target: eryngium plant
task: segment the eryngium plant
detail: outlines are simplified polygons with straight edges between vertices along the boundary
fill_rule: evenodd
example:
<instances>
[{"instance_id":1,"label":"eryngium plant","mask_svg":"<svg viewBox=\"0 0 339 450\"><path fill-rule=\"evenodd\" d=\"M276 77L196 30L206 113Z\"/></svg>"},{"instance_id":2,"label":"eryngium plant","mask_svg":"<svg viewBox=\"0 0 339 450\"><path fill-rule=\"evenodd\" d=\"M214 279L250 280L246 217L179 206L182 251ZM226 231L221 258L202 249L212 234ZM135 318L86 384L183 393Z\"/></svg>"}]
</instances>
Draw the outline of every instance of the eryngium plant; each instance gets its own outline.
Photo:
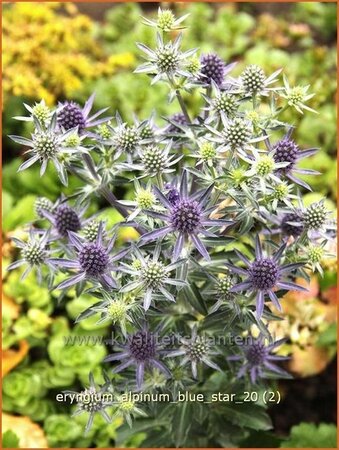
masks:
<instances>
[{"instance_id":1,"label":"eryngium plant","mask_svg":"<svg viewBox=\"0 0 339 450\"><path fill-rule=\"evenodd\" d=\"M105 419L119 415L132 426L132 420L143 420L142 430L148 434L142 445L160 447L179 446L200 447L237 446L248 428L267 429L269 420L259 404L222 401L217 393L234 393L238 402L242 402L245 391L261 392L270 388L270 379L289 376L283 366L286 355L279 354L279 346L284 336L270 336L269 323L284 317L279 299L289 290L303 290L297 279L309 280L312 270L321 271L321 261L327 241L334 238L334 223L324 201L310 205L303 205L300 189L312 189L295 175L315 174L312 170L299 167L299 159L305 161L317 151L310 141L309 148L303 149L292 135L293 125L281 121L280 112L292 107L298 112L314 112L306 103L312 96L304 86L291 87L286 78L280 79L280 70L269 75L256 65L245 68L238 77L234 76L235 63L225 62L215 53L199 55L197 49L182 50L181 19L160 9L156 21L145 20L145 24L155 29L154 47L138 44L145 62L135 71L151 78L151 83L163 83L168 86L169 100L178 102L177 114L163 118L155 116L123 121L118 112L108 117L103 116L106 110L92 111L93 95L84 106L69 101L61 103L54 109L27 107L30 117L20 118L32 124L31 137L12 136L13 140L26 148L28 158L18 170L40 163L42 177L49 162L55 167L63 184L71 177L78 177L83 183L80 189L54 203L48 198L39 198L35 205L37 218L26 240L14 240L22 254L9 268L15 269L22 265L38 269L39 279L61 292L61 299L67 301L69 289L93 295L93 302L76 318L77 323L95 315L98 322L110 323L113 339L103 366L115 382L106 388L116 396L111 403L113 410ZM95 196L100 196L122 215L123 219L109 230L104 215L88 217L86 210ZM119 247L115 238L121 228L127 225L136 229L138 238ZM167 402L130 399L128 393L171 394ZM181 391L188 391L192 399L198 393L203 393L205 402L180 402ZM104 414L101 403L79 408L91 412L87 431L96 412ZM193 116L186 104L201 96L200 113ZM114 187L125 183L126 198L117 199ZM138 403L148 417L139 419L135 409Z\"/></svg>"}]
</instances>

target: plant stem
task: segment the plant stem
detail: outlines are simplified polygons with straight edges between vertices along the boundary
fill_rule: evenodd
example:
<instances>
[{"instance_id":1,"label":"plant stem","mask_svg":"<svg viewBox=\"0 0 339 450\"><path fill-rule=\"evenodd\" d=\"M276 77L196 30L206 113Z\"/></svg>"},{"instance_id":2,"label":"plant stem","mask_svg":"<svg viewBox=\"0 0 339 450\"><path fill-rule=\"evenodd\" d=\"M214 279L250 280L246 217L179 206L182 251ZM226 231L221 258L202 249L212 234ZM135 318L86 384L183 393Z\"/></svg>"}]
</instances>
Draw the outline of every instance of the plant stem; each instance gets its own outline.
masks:
<instances>
[{"instance_id":1,"label":"plant stem","mask_svg":"<svg viewBox=\"0 0 339 450\"><path fill-rule=\"evenodd\" d=\"M175 92L179 103L183 113L186 119L189 124L192 124L192 122L189 116L186 106L179 90L180 89L175 89Z\"/></svg>"},{"instance_id":2,"label":"plant stem","mask_svg":"<svg viewBox=\"0 0 339 450\"><path fill-rule=\"evenodd\" d=\"M84 161L91 174L96 181L100 181L100 177L97 172L92 158L89 154L83 153L82 158L83 156L83 161Z\"/></svg>"},{"instance_id":3,"label":"plant stem","mask_svg":"<svg viewBox=\"0 0 339 450\"><path fill-rule=\"evenodd\" d=\"M125 218L129 217L129 213L127 209L121 204L113 193L105 186L100 189L100 192L111 205ZM142 235L147 232L144 228L137 224L135 225L130 224L132 225L138 232L141 236Z\"/></svg>"},{"instance_id":4,"label":"plant stem","mask_svg":"<svg viewBox=\"0 0 339 450\"><path fill-rule=\"evenodd\" d=\"M211 86L208 86L206 89L206 97L210 97L211 95L212 90ZM209 116L210 111L209 109L205 109L203 119L206 120ZM209 106L208 105L206 100L206 102L205 107Z\"/></svg>"},{"instance_id":5,"label":"plant stem","mask_svg":"<svg viewBox=\"0 0 339 450\"><path fill-rule=\"evenodd\" d=\"M159 189L162 190L163 190L163 182L160 172L157 172L156 177Z\"/></svg>"},{"instance_id":6,"label":"plant stem","mask_svg":"<svg viewBox=\"0 0 339 450\"><path fill-rule=\"evenodd\" d=\"M125 218L129 217L129 212L127 208L121 204L115 196L109 189L106 185L99 188L99 191L112 206ZM101 181L101 179L97 172L91 156L87 154L83 154L83 160L86 166L89 170L91 174L96 181ZM146 231L144 228L138 225L133 226L142 236ZM72 172L78 176L79 176L76 171Z\"/></svg>"},{"instance_id":7,"label":"plant stem","mask_svg":"<svg viewBox=\"0 0 339 450\"><path fill-rule=\"evenodd\" d=\"M189 115L185 104L179 89L176 84L172 77L169 75L168 74L168 79L172 88L175 90L175 93L178 101L186 120L189 124L192 124L192 122Z\"/></svg>"}]
</instances>

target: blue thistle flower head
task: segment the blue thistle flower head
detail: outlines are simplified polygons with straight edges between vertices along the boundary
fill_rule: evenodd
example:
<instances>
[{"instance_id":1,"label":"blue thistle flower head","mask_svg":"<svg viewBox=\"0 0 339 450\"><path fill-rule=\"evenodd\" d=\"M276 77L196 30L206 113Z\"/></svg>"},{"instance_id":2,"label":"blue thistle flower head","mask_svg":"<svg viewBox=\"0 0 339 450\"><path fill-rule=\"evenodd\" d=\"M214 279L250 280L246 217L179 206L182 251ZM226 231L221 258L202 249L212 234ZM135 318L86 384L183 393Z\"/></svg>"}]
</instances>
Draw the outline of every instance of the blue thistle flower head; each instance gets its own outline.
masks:
<instances>
[{"instance_id":1,"label":"blue thistle flower head","mask_svg":"<svg viewBox=\"0 0 339 450\"><path fill-rule=\"evenodd\" d=\"M197 327L193 327L192 334L190 340L182 337L180 338L181 348L173 351L169 352L167 356L171 357L184 356L180 364L182 366L190 362L191 366L192 374L193 378L197 379L198 375L198 364L203 363L212 369L220 371L220 367L210 359L210 357L217 354L217 352L213 350L205 336L199 336L197 331Z\"/></svg>"},{"instance_id":2,"label":"blue thistle flower head","mask_svg":"<svg viewBox=\"0 0 339 450\"><path fill-rule=\"evenodd\" d=\"M148 214L165 222L166 226L144 234L141 238L142 242L152 241L168 234L173 233L176 237L176 241L173 252L173 261L178 259L183 249L186 240L190 239L193 244L198 251L205 259L210 260L209 254L199 235L211 236L211 232L206 229L210 227L222 227L233 223L229 220L217 219L210 219L209 216L215 207L206 208L206 205L210 199L210 195L213 188L213 185L206 189L191 195L188 194L188 182L186 170L183 173L180 184L179 197L175 203L171 203L167 197L155 186L154 191L159 200L168 211L168 214L151 211L147 211Z\"/></svg>"},{"instance_id":3,"label":"blue thistle flower head","mask_svg":"<svg viewBox=\"0 0 339 450\"><path fill-rule=\"evenodd\" d=\"M181 128L176 125L176 124L185 126L186 124L187 126L187 120L184 114L179 112L174 114L169 118L170 124L167 129L167 131L169 134L174 133L178 133L182 132Z\"/></svg>"},{"instance_id":4,"label":"blue thistle flower head","mask_svg":"<svg viewBox=\"0 0 339 450\"><path fill-rule=\"evenodd\" d=\"M62 196L53 204L45 201L48 199L38 202L36 208L39 208L39 212L42 218L46 218L52 225L52 233L55 238L68 238L68 233L71 232L77 233L85 227L90 225L94 221L91 219L84 219L83 217L87 208L87 204L80 208L70 206L66 201L66 197Z\"/></svg>"},{"instance_id":5,"label":"blue thistle flower head","mask_svg":"<svg viewBox=\"0 0 339 450\"><path fill-rule=\"evenodd\" d=\"M67 237L69 231L78 232L81 228L81 220L79 215L76 210L72 208L66 204L61 204L54 210L54 223L57 230L60 235L64 237Z\"/></svg>"},{"instance_id":6,"label":"blue thistle flower head","mask_svg":"<svg viewBox=\"0 0 339 450\"><path fill-rule=\"evenodd\" d=\"M301 235L304 229L302 216L301 211L295 211L297 212L292 212L284 214L281 219L280 226L281 232L286 236L290 236L297 237Z\"/></svg>"},{"instance_id":7,"label":"blue thistle flower head","mask_svg":"<svg viewBox=\"0 0 339 450\"><path fill-rule=\"evenodd\" d=\"M78 256L81 269L85 271L89 276L98 277L106 272L109 261L109 256L106 249L101 245L96 242L92 242L88 243L85 243L80 251Z\"/></svg>"},{"instance_id":8,"label":"blue thistle flower head","mask_svg":"<svg viewBox=\"0 0 339 450\"><path fill-rule=\"evenodd\" d=\"M234 355L227 358L230 361L242 361L242 364L238 372L237 377L239 378L244 377L248 372L252 384L255 384L259 378L264 378L272 372L281 376L290 377L290 376L287 372L276 365L275 362L287 360L289 358L272 353L286 340L282 339L266 345L264 336L260 335L257 339L250 335L249 337L245 338L243 343L240 347L242 355Z\"/></svg>"},{"instance_id":9,"label":"blue thistle flower head","mask_svg":"<svg viewBox=\"0 0 339 450\"><path fill-rule=\"evenodd\" d=\"M98 118L109 108L104 108L97 112L91 117L90 114L93 104L95 98L95 94L92 94L86 102L84 106L82 107L75 102L71 101L67 101L63 103L60 103L57 112L57 123L62 129L66 131L77 128L79 134L84 133L85 129L88 128L98 126L104 123L109 121L112 117Z\"/></svg>"},{"instance_id":10,"label":"blue thistle flower head","mask_svg":"<svg viewBox=\"0 0 339 450\"><path fill-rule=\"evenodd\" d=\"M86 120L83 113L82 109L77 103L70 101L72 102L65 102L63 106L58 115L58 123L63 129L68 130L77 127L80 134L83 131L86 125Z\"/></svg>"},{"instance_id":11,"label":"blue thistle flower head","mask_svg":"<svg viewBox=\"0 0 339 450\"><path fill-rule=\"evenodd\" d=\"M289 138L285 137L279 141L275 144L273 148L274 152L274 161L278 163L281 162L287 162L290 164L284 168L278 169L283 173L287 173L291 171L298 158L299 146L295 142L295 141Z\"/></svg>"},{"instance_id":12,"label":"blue thistle flower head","mask_svg":"<svg viewBox=\"0 0 339 450\"><path fill-rule=\"evenodd\" d=\"M225 70L225 62L216 54L212 53L210 54L206 54L201 57L201 67L200 71L201 75L201 80L202 82L210 85L213 81L217 86L221 86L224 82Z\"/></svg>"},{"instance_id":13,"label":"blue thistle flower head","mask_svg":"<svg viewBox=\"0 0 339 450\"><path fill-rule=\"evenodd\" d=\"M318 148L312 148L301 150L295 141L291 137L294 128L290 127L285 136L279 141L272 146L269 139L265 139L267 147L273 157L275 163L288 163L285 167L281 167L275 171L278 176L286 177L292 181L308 190L311 190L310 186L305 182L297 177L298 174L307 175L316 175L320 173L311 169L298 168L297 163L304 158L312 156L317 152Z\"/></svg>"},{"instance_id":14,"label":"blue thistle flower head","mask_svg":"<svg viewBox=\"0 0 339 450\"><path fill-rule=\"evenodd\" d=\"M293 282L284 280L285 276L304 265L303 263L294 263L281 265L280 260L283 254L287 244L285 243L279 248L273 256L268 256L264 255L259 237L257 235L255 246L255 257L253 261L248 260L248 258L237 250L235 252L240 261L246 266L244 268L227 264L226 265L231 271L245 277L245 280L233 286L230 290L232 292L242 292L250 291L256 295L256 307L257 317L261 318L264 309L265 301L265 297L268 296L270 300L281 311L281 306L278 298L275 292L276 289L306 291L304 287L300 286Z\"/></svg>"},{"instance_id":15,"label":"blue thistle flower head","mask_svg":"<svg viewBox=\"0 0 339 450\"><path fill-rule=\"evenodd\" d=\"M75 270L77 273L59 284L55 289L67 289L72 286L87 280L97 283L106 288L116 288L116 283L112 277L111 273L113 270L113 262L122 258L128 253L129 249L125 249L111 256L111 252L116 238L114 234L107 244L103 242L103 223L101 222L95 242L84 241L78 234L70 231L68 233L70 245L75 249L75 259L54 258L53 262L61 267L68 269Z\"/></svg>"},{"instance_id":16,"label":"blue thistle flower head","mask_svg":"<svg viewBox=\"0 0 339 450\"><path fill-rule=\"evenodd\" d=\"M165 186L165 189L167 189L167 195L166 195L169 201L172 205L176 204L180 199L180 195L178 190L173 184L169 183L168 182Z\"/></svg>"},{"instance_id":17,"label":"blue thistle flower head","mask_svg":"<svg viewBox=\"0 0 339 450\"><path fill-rule=\"evenodd\" d=\"M151 332L148 328L143 328L133 333L128 335L126 343L118 345L122 352L110 355L105 358L104 362L117 361L121 361L120 364L113 369L113 373L118 373L126 369L131 366L135 366L136 370L136 382L138 390L142 387L144 379L144 371L155 368L164 373L167 377L171 377L171 374L165 365L161 362L159 358L166 353L162 345L156 332Z\"/></svg>"}]
</instances>

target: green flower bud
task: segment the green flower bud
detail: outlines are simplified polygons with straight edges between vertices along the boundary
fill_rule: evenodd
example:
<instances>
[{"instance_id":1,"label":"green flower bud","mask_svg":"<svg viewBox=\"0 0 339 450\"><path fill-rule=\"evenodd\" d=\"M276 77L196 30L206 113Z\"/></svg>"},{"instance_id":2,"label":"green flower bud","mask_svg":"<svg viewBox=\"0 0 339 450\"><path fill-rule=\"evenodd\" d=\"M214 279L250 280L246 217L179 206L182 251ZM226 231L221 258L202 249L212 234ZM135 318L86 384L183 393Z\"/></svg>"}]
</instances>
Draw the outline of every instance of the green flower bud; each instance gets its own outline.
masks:
<instances>
[{"instance_id":1,"label":"green flower bud","mask_svg":"<svg viewBox=\"0 0 339 450\"><path fill-rule=\"evenodd\" d=\"M119 410L125 413L130 413L134 410L135 406L135 402L131 401L128 401L120 400L118 406Z\"/></svg>"},{"instance_id":2,"label":"green flower bud","mask_svg":"<svg viewBox=\"0 0 339 450\"><path fill-rule=\"evenodd\" d=\"M161 172L166 166L166 156L163 151L159 147L155 146L148 146L144 151L141 158L146 170L151 173L154 172Z\"/></svg>"},{"instance_id":3,"label":"green flower bud","mask_svg":"<svg viewBox=\"0 0 339 450\"><path fill-rule=\"evenodd\" d=\"M34 265L38 266L42 264L44 262L46 255L45 247L40 245L42 244L41 243L36 241L29 241L25 246L22 251L22 256L30 265Z\"/></svg>"},{"instance_id":4,"label":"green flower bud","mask_svg":"<svg viewBox=\"0 0 339 450\"><path fill-rule=\"evenodd\" d=\"M45 104L42 100L40 103L38 103L32 108L33 114L41 123L44 123L49 119L50 115L50 110Z\"/></svg>"},{"instance_id":5,"label":"green flower bud","mask_svg":"<svg viewBox=\"0 0 339 450\"><path fill-rule=\"evenodd\" d=\"M142 272L141 275L148 287L155 288L159 287L162 283L164 279L165 277L166 279L166 273L163 264L159 262L150 261L146 266L142 268Z\"/></svg>"},{"instance_id":6,"label":"green flower bud","mask_svg":"<svg viewBox=\"0 0 339 450\"><path fill-rule=\"evenodd\" d=\"M195 56L188 61L187 69L190 73L194 75L198 73L200 70L201 66L199 58L198 58Z\"/></svg>"},{"instance_id":7,"label":"green flower bud","mask_svg":"<svg viewBox=\"0 0 339 450\"><path fill-rule=\"evenodd\" d=\"M130 151L134 150L137 145L139 144L140 138L138 131L135 127L131 127L125 126L127 127L122 128L119 133L117 137L117 145L125 151Z\"/></svg>"},{"instance_id":8,"label":"green flower bud","mask_svg":"<svg viewBox=\"0 0 339 450\"><path fill-rule=\"evenodd\" d=\"M97 130L98 134L104 139L110 139L111 135L111 132L107 124L100 124L102 125L98 125Z\"/></svg>"},{"instance_id":9,"label":"green flower bud","mask_svg":"<svg viewBox=\"0 0 339 450\"><path fill-rule=\"evenodd\" d=\"M125 319L128 306L123 300L115 300L110 303L107 308L107 313L110 318L114 324L115 323L121 321Z\"/></svg>"},{"instance_id":10,"label":"green flower bud","mask_svg":"<svg viewBox=\"0 0 339 450\"><path fill-rule=\"evenodd\" d=\"M300 86L296 86L296 87L290 89L289 93L287 97L288 104L292 106L298 106L299 104L304 102L305 98L305 88Z\"/></svg>"},{"instance_id":11,"label":"green flower bud","mask_svg":"<svg viewBox=\"0 0 339 450\"><path fill-rule=\"evenodd\" d=\"M232 179L232 183L235 187L239 187L242 183L246 181L245 170L244 170L240 168L236 168L238 169L233 169L230 173L230 178Z\"/></svg>"},{"instance_id":12,"label":"green flower bud","mask_svg":"<svg viewBox=\"0 0 339 450\"><path fill-rule=\"evenodd\" d=\"M132 267L137 270L140 270L142 267L141 261L137 259L134 259L132 263Z\"/></svg>"},{"instance_id":13,"label":"green flower bud","mask_svg":"<svg viewBox=\"0 0 339 450\"><path fill-rule=\"evenodd\" d=\"M53 203L48 199L44 197L38 197L35 202L34 205L35 211L38 217L43 218L43 212L44 210L49 212L52 213L54 208Z\"/></svg>"},{"instance_id":14,"label":"green flower bud","mask_svg":"<svg viewBox=\"0 0 339 450\"><path fill-rule=\"evenodd\" d=\"M224 136L227 143L229 143L232 148L240 147L244 145L248 142L251 137L251 133L248 126L248 123L244 120L240 118L236 118L228 124L228 125L222 133Z\"/></svg>"},{"instance_id":15,"label":"green flower bud","mask_svg":"<svg viewBox=\"0 0 339 450\"><path fill-rule=\"evenodd\" d=\"M251 94L261 90L264 86L265 78L266 78L263 69L256 65L250 65L245 69L241 75L241 79L245 90L246 91Z\"/></svg>"},{"instance_id":16,"label":"green flower bud","mask_svg":"<svg viewBox=\"0 0 339 450\"><path fill-rule=\"evenodd\" d=\"M264 177L272 173L275 167L275 163L273 157L272 157L268 155L265 155L260 157L260 158L256 163L256 171L259 176L263 176Z\"/></svg>"},{"instance_id":17,"label":"green flower bud","mask_svg":"<svg viewBox=\"0 0 339 450\"><path fill-rule=\"evenodd\" d=\"M219 295L225 298L228 298L230 294L230 290L233 285L233 284L232 280L230 276L226 276L219 279L218 284L217 290Z\"/></svg>"},{"instance_id":18,"label":"green flower bud","mask_svg":"<svg viewBox=\"0 0 339 450\"><path fill-rule=\"evenodd\" d=\"M307 250L307 260L311 262L312 264L316 264L320 262L322 259L324 255L324 251L323 247L310 245Z\"/></svg>"},{"instance_id":19,"label":"green flower bud","mask_svg":"<svg viewBox=\"0 0 339 450\"><path fill-rule=\"evenodd\" d=\"M309 206L306 210L303 215L303 221L308 230L309 229L317 230L319 229L325 224L327 216L327 212L325 207L323 203L319 202L320 203L314 203Z\"/></svg>"},{"instance_id":20,"label":"green flower bud","mask_svg":"<svg viewBox=\"0 0 339 450\"><path fill-rule=\"evenodd\" d=\"M200 155L202 160L206 162L209 160L213 159L216 155L216 150L213 145L209 142L205 142L200 146L199 151Z\"/></svg>"},{"instance_id":21,"label":"green flower bud","mask_svg":"<svg viewBox=\"0 0 339 450\"><path fill-rule=\"evenodd\" d=\"M220 113L223 112L228 116L229 116L235 113L237 109L237 101L235 97L224 92L221 92L214 100L213 105L215 110Z\"/></svg>"},{"instance_id":22,"label":"green flower bud","mask_svg":"<svg viewBox=\"0 0 339 450\"><path fill-rule=\"evenodd\" d=\"M138 205L141 209L148 209L152 208L152 207L156 201L155 195L150 191L142 189L137 193L136 197L136 201Z\"/></svg>"},{"instance_id":23,"label":"green flower bud","mask_svg":"<svg viewBox=\"0 0 339 450\"><path fill-rule=\"evenodd\" d=\"M39 132L34 135L33 138L34 151L39 157L43 159L56 157L58 153L59 149L59 141L57 135L51 132Z\"/></svg>"},{"instance_id":24,"label":"green flower bud","mask_svg":"<svg viewBox=\"0 0 339 450\"><path fill-rule=\"evenodd\" d=\"M157 49L156 54L157 52L157 61L156 61L159 71L162 73L174 72L177 68L179 64L179 59L177 50L171 45L168 44L165 46Z\"/></svg>"},{"instance_id":25,"label":"green flower bud","mask_svg":"<svg viewBox=\"0 0 339 450\"><path fill-rule=\"evenodd\" d=\"M171 10L159 10L158 17L157 25L161 30L166 31L170 31L172 28L175 21L175 18Z\"/></svg>"},{"instance_id":26,"label":"green flower bud","mask_svg":"<svg viewBox=\"0 0 339 450\"><path fill-rule=\"evenodd\" d=\"M143 139L152 139L154 137L154 133L152 129L149 125L146 125L141 129L140 134L140 138Z\"/></svg>"},{"instance_id":27,"label":"green flower bud","mask_svg":"<svg viewBox=\"0 0 339 450\"><path fill-rule=\"evenodd\" d=\"M97 238L100 225L100 221L92 220L94 221L89 222L82 230L84 235L87 240L91 242L95 242Z\"/></svg>"},{"instance_id":28,"label":"green flower bud","mask_svg":"<svg viewBox=\"0 0 339 450\"><path fill-rule=\"evenodd\" d=\"M77 133L73 133L66 138L64 142L66 147L75 148L79 146L81 142L81 140Z\"/></svg>"},{"instance_id":29,"label":"green flower bud","mask_svg":"<svg viewBox=\"0 0 339 450\"><path fill-rule=\"evenodd\" d=\"M281 183L276 186L275 187L273 193L273 198L277 200L283 200L287 196L289 192L287 184L283 183Z\"/></svg>"}]
</instances>

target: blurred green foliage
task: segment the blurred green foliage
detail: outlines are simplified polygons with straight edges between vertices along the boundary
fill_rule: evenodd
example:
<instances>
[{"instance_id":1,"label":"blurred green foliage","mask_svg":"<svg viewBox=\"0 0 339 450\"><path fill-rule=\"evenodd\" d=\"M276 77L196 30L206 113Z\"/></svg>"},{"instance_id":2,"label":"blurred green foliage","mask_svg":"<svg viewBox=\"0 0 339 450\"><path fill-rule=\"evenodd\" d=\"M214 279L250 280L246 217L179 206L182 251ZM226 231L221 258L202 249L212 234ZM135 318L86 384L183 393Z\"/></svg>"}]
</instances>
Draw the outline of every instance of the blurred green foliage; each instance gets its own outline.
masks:
<instances>
[{"instance_id":1,"label":"blurred green foliage","mask_svg":"<svg viewBox=\"0 0 339 450\"><path fill-rule=\"evenodd\" d=\"M302 423L297 426L292 427L291 434L289 438L281 444L281 448L337 448L337 429L335 425L322 423L323 424L316 425L308 423Z\"/></svg>"}]
</instances>

